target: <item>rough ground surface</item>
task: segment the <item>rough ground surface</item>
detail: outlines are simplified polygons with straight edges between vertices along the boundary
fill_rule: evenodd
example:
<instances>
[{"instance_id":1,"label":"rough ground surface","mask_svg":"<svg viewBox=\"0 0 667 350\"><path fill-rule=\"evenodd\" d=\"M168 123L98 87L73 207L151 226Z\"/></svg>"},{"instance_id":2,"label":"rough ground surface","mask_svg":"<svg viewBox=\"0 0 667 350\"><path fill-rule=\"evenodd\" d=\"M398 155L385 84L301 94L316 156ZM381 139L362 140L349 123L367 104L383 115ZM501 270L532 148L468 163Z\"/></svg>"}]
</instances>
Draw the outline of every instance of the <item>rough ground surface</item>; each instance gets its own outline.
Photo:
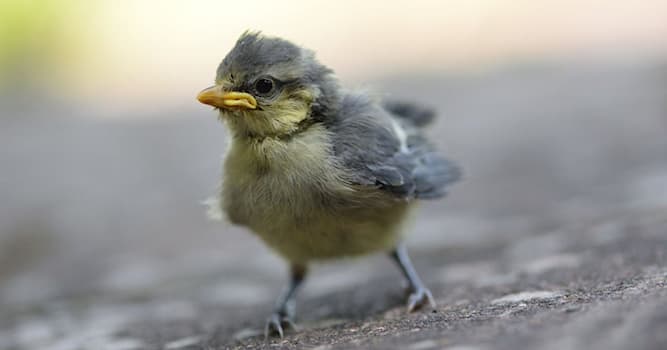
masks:
<instances>
[{"instance_id":1,"label":"rough ground surface","mask_svg":"<svg viewBox=\"0 0 667 350\"><path fill-rule=\"evenodd\" d=\"M430 132L437 144L465 167L466 178L444 202L424 203L408 241L414 263L436 298L439 307L407 315L400 274L386 257L380 256L316 266L298 299L299 330L266 342L260 333L274 299L284 282L285 266L244 230L205 220L200 201L214 191L220 156L225 146L224 131L208 110L194 109L168 113L189 115L188 119L153 118L140 121L96 121L80 117L93 112L62 106L26 112L14 105L13 117L0 118L0 199L0 350L130 349L354 349L666 349L667 341L667 65L654 62L617 63L604 65L566 64L513 69L476 76L448 76L416 80L397 79L381 83L394 93L407 92L434 102L444 116ZM59 107L63 117L39 118Z\"/></svg>"}]
</instances>

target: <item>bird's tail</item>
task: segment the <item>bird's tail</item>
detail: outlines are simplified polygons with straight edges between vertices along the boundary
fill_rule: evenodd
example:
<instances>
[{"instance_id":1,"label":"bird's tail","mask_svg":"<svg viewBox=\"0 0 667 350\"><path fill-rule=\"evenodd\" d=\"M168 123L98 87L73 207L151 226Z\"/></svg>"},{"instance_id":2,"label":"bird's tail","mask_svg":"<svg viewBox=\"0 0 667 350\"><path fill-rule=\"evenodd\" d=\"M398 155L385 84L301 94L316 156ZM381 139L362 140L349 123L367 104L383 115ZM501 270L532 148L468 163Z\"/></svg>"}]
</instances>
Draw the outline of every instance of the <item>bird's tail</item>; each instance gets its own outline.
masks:
<instances>
[{"instance_id":1,"label":"bird's tail","mask_svg":"<svg viewBox=\"0 0 667 350\"><path fill-rule=\"evenodd\" d=\"M416 126L421 127L425 126L431 123L435 116L435 110L428 108L419 106L415 104L401 101L384 101L383 106L386 110L395 116L408 122Z\"/></svg>"}]
</instances>

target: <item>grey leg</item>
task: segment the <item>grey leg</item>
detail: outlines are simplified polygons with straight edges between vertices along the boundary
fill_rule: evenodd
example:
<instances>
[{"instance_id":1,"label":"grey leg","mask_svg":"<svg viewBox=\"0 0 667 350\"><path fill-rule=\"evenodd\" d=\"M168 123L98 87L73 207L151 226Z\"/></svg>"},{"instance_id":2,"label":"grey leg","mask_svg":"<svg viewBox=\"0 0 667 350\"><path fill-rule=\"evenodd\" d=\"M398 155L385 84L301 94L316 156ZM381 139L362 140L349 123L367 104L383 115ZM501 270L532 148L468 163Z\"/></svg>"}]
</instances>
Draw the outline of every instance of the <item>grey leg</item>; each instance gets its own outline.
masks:
<instances>
[{"instance_id":1,"label":"grey leg","mask_svg":"<svg viewBox=\"0 0 667 350\"><path fill-rule=\"evenodd\" d=\"M290 279L287 287L277 300L275 308L272 314L267 321L265 328L265 337L276 334L282 338L284 333L283 328L295 328L294 322L295 306L295 299L296 293L304 280L307 270L306 266L296 265L292 265L290 269Z\"/></svg>"},{"instance_id":2,"label":"grey leg","mask_svg":"<svg viewBox=\"0 0 667 350\"><path fill-rule=\"evenodd\" d=\"M424 285L413 266L410 259L404 244L400 243L390 254L392 258L398 265L409 284L410 292L411 293L408 300L408 311L411 312L423 306L428 303L432 308L436 307L435 302L431 293Z\"/></svg>"}]
</instances>

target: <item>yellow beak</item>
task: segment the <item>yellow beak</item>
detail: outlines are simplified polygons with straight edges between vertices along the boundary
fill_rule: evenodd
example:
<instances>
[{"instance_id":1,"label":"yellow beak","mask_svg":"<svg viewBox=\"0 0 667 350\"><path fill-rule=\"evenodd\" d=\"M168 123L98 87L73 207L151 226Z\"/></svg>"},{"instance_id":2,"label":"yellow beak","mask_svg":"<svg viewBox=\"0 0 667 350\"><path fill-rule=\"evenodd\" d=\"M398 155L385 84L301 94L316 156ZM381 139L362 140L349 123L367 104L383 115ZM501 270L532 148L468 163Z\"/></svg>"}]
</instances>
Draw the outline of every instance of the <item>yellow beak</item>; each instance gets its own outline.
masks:
<instances>
[{"instance_id":1,"label":"yellow beak","mask_svg":"<svg viewBox=\"0 0 667 350\"><path fill-rule=\"evenodd\" d=\"M215 85L205 89L198 94L197 98L199 102L219 108L234 109L257 109L257 103L254 97L248 93L231 91L232 92L224 92L221 86Z\"/></svg>"}]
</instances>

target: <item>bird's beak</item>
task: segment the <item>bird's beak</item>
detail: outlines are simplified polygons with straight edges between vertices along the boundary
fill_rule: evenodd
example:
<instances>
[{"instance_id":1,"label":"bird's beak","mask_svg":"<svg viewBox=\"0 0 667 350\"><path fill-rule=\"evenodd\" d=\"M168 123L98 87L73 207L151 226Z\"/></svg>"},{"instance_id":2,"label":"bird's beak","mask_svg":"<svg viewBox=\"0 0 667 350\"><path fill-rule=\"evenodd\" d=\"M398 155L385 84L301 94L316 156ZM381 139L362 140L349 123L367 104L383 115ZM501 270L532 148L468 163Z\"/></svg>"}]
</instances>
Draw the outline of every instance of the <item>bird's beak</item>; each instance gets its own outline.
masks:
<instances>
[{"instance_id":1,"label":"bird's beak","mask_svg":"<svg viewBox=\"0 0 667 350\"><path fill-rule=\"evenodd\" d=\"M205 89L198 94L197 98L199 102L219 108L232 109L257 109L257 103L254 97L248 93L231 91L232 92L224 92L220 85L215 85Z\"/></svg>"}]
</instances>

